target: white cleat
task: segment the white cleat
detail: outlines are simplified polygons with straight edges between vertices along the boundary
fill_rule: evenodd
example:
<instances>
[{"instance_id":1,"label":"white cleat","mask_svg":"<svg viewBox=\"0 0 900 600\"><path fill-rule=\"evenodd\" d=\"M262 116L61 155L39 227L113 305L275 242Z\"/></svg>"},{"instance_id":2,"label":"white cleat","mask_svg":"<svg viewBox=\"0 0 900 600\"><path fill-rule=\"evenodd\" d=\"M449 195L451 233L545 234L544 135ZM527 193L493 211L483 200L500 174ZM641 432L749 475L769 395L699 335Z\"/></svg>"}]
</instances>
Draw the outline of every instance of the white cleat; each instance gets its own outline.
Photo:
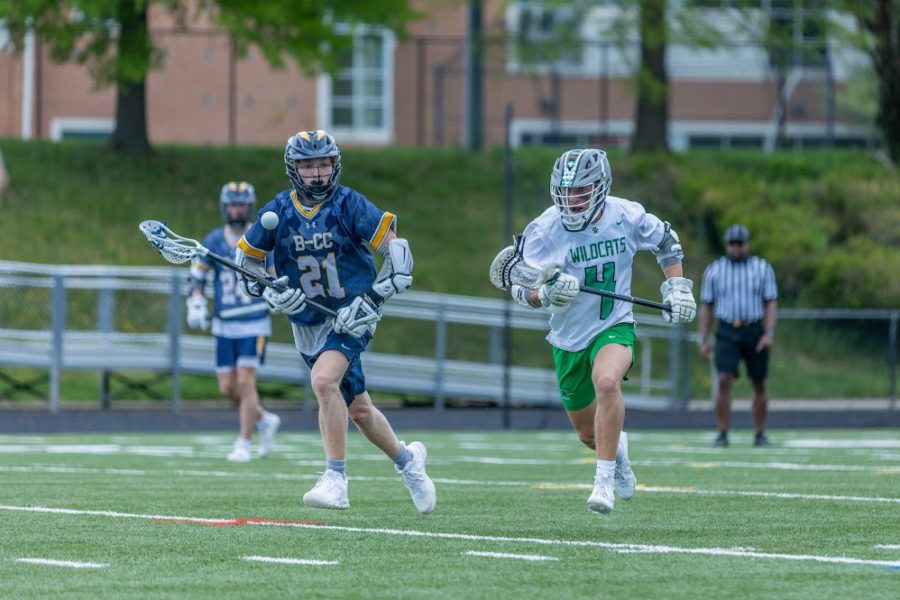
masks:
<instances>
[{"instance_id":1,"label":"white cleat","mask_svg":"<svg viewBox=\"0 0 900 600\"><path fill-rule=\"evenodd\" d=\"M628 435L623 430L620 434L616 457L616 463L614 477L614 483L615 491L622 500L629 500L634 496L636 484L636 478L631 467L628 455Z\"/></svg>"},{"instance_id":2,"label":"white cleat","mask_svg":"<svg viewBox=\"0 0 900 600\"><path fill-rule=\"evenodd\" d=\"M607 476L596 479L593 491L587 502L587 507L592 512L600 514L608 514L612 512L614 506L613 479Z\"/></svg>"},{"instance_id":3,"label":"white cleat","mask_svg":"<svg viewBox=\"0 0 900 600\"><path fill-rule=\"evenodd\" d=\"M275 436L281 424L281 420L279 416L273 413L266 413L258 421L256 427L260 437L257 453L260 458L264 458L272 451L274 443Z\"/></svg>"},{"instance_id":4,"label":"white cleat","mask_svg":"<svg viewBox=\"0 0 900 600\"><path fill-rule=\"evenodd\" d=\"M227 459L230 462L245 463L251 461L250 445L240 441L235 442L232 452L228 454Z\"/></svg>"},{"instance_id":5,"label":"white cleat","mask_svg":"<svg viewBox=\"0 0 900 600\"><path fill-rule=\"evenodd\" d=\"M349 508L348 491L348 483L345 475L328 468L319 478L315 486L303 496L303 502L307 507L340 510L345 510Z\"/></svg>"},{"instance_id":6,"label":"white cleat","mask_svg":"<svg viewBox=\"0 0 900 600\"><path fill-rule=\"evenodd\" d=\"M426 472L427 451L425 445L417 441L411 443L407 446L413 457L402 470L396 467L409 491L415 506L420 514L429 514L434 510L436 503L436 490L434 484Z\"/></svg>"}]
</instances>

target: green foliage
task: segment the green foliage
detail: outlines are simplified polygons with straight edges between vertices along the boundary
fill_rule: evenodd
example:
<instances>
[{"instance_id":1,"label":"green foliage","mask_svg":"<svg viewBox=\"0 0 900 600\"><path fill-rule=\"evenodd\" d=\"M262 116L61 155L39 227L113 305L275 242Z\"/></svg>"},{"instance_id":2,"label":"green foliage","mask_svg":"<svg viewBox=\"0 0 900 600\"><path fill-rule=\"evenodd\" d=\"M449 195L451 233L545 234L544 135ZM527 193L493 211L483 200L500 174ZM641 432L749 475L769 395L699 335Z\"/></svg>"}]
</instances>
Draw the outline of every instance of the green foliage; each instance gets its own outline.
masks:
<instances>
[{"instance_id":1,"label":"green foliage","mask_svg":"<svg viewBox=\"0 0 900 600\"><path fill-rule=\"evenodd\" d=\"M823 152L763 154L749 152L630 155L612 153L613 194L637 201L677 228L687 253L686 274L698 281L707 262L722 252L721 232L732 222L743 222L751 229L752 250L773 262L785 304L812 306L897 307L900 303L896 273L900 271L900 172L887 169L863 152ZM143 241L135 226L142 219L168 220L177 232L196 238L220 223L217 195L223 182L235 178L254 182L261 203L286 187L280 148L209 148L165 147L151 157L120 156L96 144L4 141L2 147L12 185L0 209L3 222L23 225L5 228L0 240L0 255L5 259L37 262L160 265L160 260ZM504 239L503 156L499 150L475 154L459 149L383 148L344 148L344 183L356 188L381 207L398 215L401 234L409 238L416 255L416 289L448 293L497 297L485 274L495 252L508 242ZM549 205L547 189L551 165L561 149L519 149L515 155L513 227L517 232ZM638 262L634 293L656 296L659 273L651 257Z\"/></svg>"}]
</instances>

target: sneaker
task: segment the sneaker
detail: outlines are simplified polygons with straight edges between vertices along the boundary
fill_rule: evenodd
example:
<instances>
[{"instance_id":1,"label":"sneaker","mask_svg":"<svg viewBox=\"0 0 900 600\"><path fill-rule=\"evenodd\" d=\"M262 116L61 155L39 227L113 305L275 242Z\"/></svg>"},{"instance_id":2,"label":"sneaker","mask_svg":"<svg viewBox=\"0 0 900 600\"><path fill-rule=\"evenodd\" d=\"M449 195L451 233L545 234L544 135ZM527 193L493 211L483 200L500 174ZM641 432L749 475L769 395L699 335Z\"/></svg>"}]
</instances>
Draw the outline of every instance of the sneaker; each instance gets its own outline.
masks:
<instances>
[{"instance_id":1,"label":"sneaker","mask_svg":"<svg viewBox=\"0 0 900 600\"><path fill-rule=\"evenodd\" d=\"M266 412L258 421L256 427L260 437L257 453L260 458L266 457L271 451L273 447L274 438L281 424L281 420L279 416L275 414Z\"/></svg>"},{"instance_id":2,"label":"sneaker","mask_svg":"<svg viewBox=\"0 0 900 600\"><path fill-rule=\"evenodd\" d=\"M615 491L621 499L628 500L632 498L635 492L636 478L631 467L628 455L628 438L627 433L623 431L620 434L616 457L616 465L614 475L614 485Z\"/></svg>"},{"instance_id":3,"label":"sneaker","mask_svg":"<svg viewBox=\"0 0 900 600\"><path fill-rule=\"evenodd\" d=\"M721 432L715 439L713 443L713 447L729 447L729 441L727 433Z\"/></svg>"},{"instance_id":4,"label":"sneaker","mask_svg":"<svg viewBox=\"0 0 900 600\"><path fill-rule=\"evenodd\" d=\"M753 447L769 447L773 445L769 438L763 434L759 433L754 437Z\"/></svg>"},{"instance_id":5,"label":"sneaker","mask_svg":"<svg viewBox=\"0 0 900 600\"><path fill-rule=\"evenodd\" d=\"M420 441L410 443L407 447L412 454L412 458L403 469L395 468L401 476L405 485L409 490L411 497L418 512L422 514L428 514L434 510L436 503L436 490L432 481L425 471L427 456L426 447Z\"/></svg>"},{"instance_id":6,"label":"sneaker","mask_svg":"<svg viewBox=\"0 0 900 600\"><path fill-rule=\"evenodd\" d=\"M613 483L612 478L605 476L596 479L593 491L587 502L588 509L592 512L600 514L608 514L612 512L614 506Z\"/></svg>"},{"instance_id":7,"label":"sneaker","mask_svg":"<svg viewBox=\"0 0 900 600\"><path fill-rule=\"evenodd\" d=\"M233 449L229 455L228 453L227 460L231 462L245 463L251 461L250 444L242 440L239 440L235 442Z\"/></svg>"},{"instance_id":8,"label":"sneaker","mask_svg":"<svg viewBox=\"0 0 900 600\"><path fill-rule=\"evenodd\" d=\"M303 496L303 503L308 507L330 509L345 510L349 508L348 493L348 483L345 475L328 468L319 478L315 486Z\"/></svg>"}]
</instances>

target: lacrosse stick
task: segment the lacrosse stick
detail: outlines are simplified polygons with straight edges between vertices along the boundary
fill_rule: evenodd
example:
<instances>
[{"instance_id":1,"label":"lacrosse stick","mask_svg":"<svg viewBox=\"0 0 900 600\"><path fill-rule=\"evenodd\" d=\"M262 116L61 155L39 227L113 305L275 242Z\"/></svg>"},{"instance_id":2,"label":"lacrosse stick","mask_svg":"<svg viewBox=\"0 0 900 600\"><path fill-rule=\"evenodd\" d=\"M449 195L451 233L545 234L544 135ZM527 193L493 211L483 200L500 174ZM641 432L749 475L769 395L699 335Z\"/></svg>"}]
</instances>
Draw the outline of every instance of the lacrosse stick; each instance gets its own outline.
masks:
<instances>
[{"instance_id":1,"label":"lacrosse stick","mask_svg":"<svg viewBox=\"0 0 900 600\"><path fill-rule=\"evenodd\" d=\"M515 245L504 248L494 259L490 267L490 279L492 284L499 289L507 290L513 285L518 285L531 289L536 290L546 283L552 283L560 273L553 265L542 268L538 268L525 263L521 250L524 242L524 237L518 236L514 239ZM620 294L605 290L580 285L579 289L583 292L624 301L639 305L671 312L672 309L670 305L650 300Z\"/></svg>"},{"instance_id":2,"label":"lacrosse stick","mask_svg":"<svg viewBox=\"0 0 900 600\"><path fill-rule=\"evenodd\" d=\"M174 264L181 264L189 261L198 256L203 256L244 276L255 281L261 285L283 291L288 287L277 284L266 277L246 269L227 259L212 252L196 240L180 236L158 221L148 220L140 223L139 228L148 240L166 260ZM323 314L334 317L337 313L329 308L307 299L306 304Z\"/></svg>"}]
</instances>

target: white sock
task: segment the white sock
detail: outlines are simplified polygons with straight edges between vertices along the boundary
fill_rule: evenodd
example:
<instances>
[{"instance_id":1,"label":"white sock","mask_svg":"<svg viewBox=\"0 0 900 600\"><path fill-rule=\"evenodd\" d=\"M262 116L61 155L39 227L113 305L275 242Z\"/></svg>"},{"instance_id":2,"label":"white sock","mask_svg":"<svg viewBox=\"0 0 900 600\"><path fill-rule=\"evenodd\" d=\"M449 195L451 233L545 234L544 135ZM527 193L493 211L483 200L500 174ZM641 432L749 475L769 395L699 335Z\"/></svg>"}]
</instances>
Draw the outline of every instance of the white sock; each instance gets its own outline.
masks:
<instances>
[{"instance_id":1,"label":"white sock","mask_svg":"<svg viewBox=\"0 0 900 600\"><path fill-rule=\"evenodd\" d=\"M251 443L250 439L242 438L244 437L239 437L235 443L236 446L240 446L246 448L246 449L250 449L251 445Z\"/></svg>"},{"instance_id":2,"label":"white sock","mask_svg":"<svg viewBox=\"0 0 900 600\"><path fill-rule=\"evenodd\" d=\"M605 477L613 478L616 463L615 460L597 460L595 477L598 479Z\"/></svg>"}]
</instances>

